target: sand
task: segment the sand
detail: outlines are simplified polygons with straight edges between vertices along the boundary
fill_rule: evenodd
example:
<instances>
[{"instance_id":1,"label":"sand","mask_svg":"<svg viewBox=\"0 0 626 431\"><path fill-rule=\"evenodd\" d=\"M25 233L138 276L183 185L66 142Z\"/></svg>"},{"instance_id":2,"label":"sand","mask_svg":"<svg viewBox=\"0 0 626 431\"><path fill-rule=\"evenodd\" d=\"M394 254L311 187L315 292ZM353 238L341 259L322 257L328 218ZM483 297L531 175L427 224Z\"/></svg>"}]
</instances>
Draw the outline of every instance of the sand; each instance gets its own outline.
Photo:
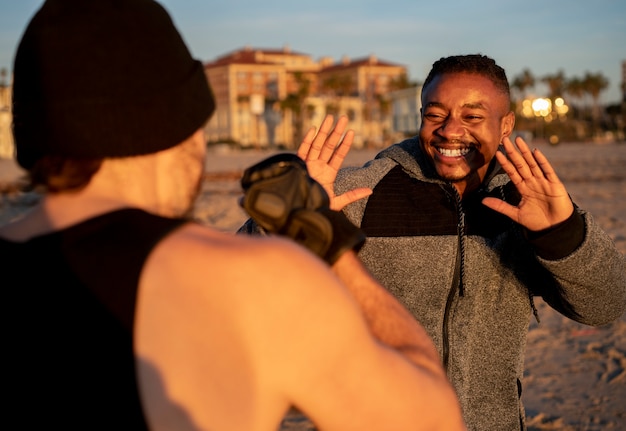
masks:
<instances>
[{"instance_id":1,"label":"sand","mask_svg":"<svg viewBox=\"0 0 626 431\"><path fill-rule=\"evenodd\" d=\"M626 430L626 314L612 324L597 328L582 325L565 318L551 309L540 300L536 300L541 322L532 321L529 327L523 399L527 412L528 430ZM622 253L626 255L626 143L595 144L591 143L562 143L556 146L537 145L548 157L576 203L593 214L602 227L606 230ZM241 193L238 180L244 168L266 157L272 153L254 150L240 151L220 147L210 150L207 160L206 178L195 213L198 220L219 230L233 233L247 217L237 203ZM17 192L13 185L21 173L12 161L0 160L0 225L24 212L38 200L37 194ZM359 165L373 157L374 150L360 150L351 152L346 164ZM284 422L282 430L308 430L308 425L294 420Z\"/></svg>"}]
</instances>

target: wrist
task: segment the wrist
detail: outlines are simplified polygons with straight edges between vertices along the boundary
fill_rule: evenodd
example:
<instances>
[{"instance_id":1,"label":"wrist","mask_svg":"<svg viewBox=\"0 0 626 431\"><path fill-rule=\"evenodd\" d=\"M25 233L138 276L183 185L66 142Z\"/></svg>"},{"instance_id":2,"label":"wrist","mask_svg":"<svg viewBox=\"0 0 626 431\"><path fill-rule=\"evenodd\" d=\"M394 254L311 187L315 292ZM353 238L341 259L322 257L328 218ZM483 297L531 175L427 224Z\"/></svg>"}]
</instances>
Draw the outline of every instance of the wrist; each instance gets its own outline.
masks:
<instances>
[{"instance_id":1,"label":"wrist","mask_svg":"<svg viewBox=\"0 0 626 431\"><path fill-rule=\"evenodd\" d=\"M581 213L575 209L568 219L552 227L539 231L534 231L526 230L526 236L535 249L536 253L541 257L548 260L557 260L566 257L576 250L584 240L585 232L585 223L584 218Z\"/></svg>"}]
</instances>

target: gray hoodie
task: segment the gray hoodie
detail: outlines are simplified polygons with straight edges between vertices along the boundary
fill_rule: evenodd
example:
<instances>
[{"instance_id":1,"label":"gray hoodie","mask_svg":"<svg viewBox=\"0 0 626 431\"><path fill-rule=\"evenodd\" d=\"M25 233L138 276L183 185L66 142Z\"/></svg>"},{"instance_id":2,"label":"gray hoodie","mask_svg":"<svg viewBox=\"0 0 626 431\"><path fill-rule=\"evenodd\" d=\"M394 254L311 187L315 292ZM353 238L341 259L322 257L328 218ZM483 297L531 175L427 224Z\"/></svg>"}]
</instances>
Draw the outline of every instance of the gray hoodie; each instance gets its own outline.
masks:
<instances>
[{"instance_id":1,"label":"gray hoodie","mask_svg":"<svg viewBox=\"0 0 626 431\"><path fill-rule=\"evenodd\" d=\"M554 308L569 318L588 325L603 325L619 318L626 308L626 270L624 258L589 214L578 207L568 221L545 232L532 233L480 203L485 195L495 196L514 204L519 202L519 195L495 159L481 188L461 200L453 186L439 179L421 151L417 138L411 138L388 148L361 168L348 168L340 170L335 187L338 194L357 187L373 188L373 195L350 205L344 210L347 216L364 230L368 238L359 255L374 276L396 296L425 327L437 347L449 377L459 397L465 419L470 430L519 430L525 428L521 397L524 353L529 321L534 308L533 296L540 296Z\"/></svg>"}]
</instances>

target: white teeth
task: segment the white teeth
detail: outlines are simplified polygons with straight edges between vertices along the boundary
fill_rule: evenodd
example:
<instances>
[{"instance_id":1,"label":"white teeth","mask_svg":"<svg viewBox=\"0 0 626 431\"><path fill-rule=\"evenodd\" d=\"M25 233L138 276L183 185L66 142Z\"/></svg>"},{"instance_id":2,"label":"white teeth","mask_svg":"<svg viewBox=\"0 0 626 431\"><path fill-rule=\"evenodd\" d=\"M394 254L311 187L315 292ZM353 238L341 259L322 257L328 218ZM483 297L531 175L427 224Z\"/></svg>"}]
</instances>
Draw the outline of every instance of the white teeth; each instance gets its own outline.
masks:
<instances>
[{"instance_id":1,"label":"white teeth","mask_svg":"<svg viewBox=\"0 0 626 431\"><path fill-rule=\"evenodd\" d=\"M447 157L458 157L466 155L470 150L468 149L470 148L451 149L441 148L437 148L437 151L441 154Z\"/></svg>"}]
</instances>

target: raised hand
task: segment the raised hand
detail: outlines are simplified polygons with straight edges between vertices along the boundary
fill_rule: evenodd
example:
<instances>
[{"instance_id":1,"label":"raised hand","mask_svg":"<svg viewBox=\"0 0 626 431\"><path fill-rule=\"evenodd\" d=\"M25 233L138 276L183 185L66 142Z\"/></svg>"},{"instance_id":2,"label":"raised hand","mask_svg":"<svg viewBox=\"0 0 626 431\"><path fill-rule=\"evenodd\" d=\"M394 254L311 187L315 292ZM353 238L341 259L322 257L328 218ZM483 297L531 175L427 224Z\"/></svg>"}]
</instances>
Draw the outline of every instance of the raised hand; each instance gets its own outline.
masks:
<instances>
[{"instance_id":1,"label":"raised hand","mask_svg":"<svg viewBox=\"0 0 626 431\"><path fill-rule=\"evenodd\" d=\"M354 138L354 130L345 130L349 119L345 116L339 117L337 123L333 129L334 119L332 115L327 115L316 133L315 126L308 130L297 152L298 156L306 162L310 175L323 186L330 198L330 208L337 211L349 204L370 195L372 191L368 188L357 188L338 196L334 192L334 183L337 173L350 149Z\"/></svg>"},{"instance_id":2,"label":"raised hand","mask_svg":"<svg viewBox=\"0 0 626 431\"><path fill-rule=\"evenodd\" d=\"M566 220L573 212L574 206L563 184L559 179L546 157L537 149L531 151L522 138L517 137L514 145L508 137L503 139L503 145L506 155L500 152L496 152L496 157L521 195L521 200L517 207L496 198L490 197L483 199L484 205L507 216L521 225L532 231L539 231L556 225Z\"/></svg>"}]
</instances>

